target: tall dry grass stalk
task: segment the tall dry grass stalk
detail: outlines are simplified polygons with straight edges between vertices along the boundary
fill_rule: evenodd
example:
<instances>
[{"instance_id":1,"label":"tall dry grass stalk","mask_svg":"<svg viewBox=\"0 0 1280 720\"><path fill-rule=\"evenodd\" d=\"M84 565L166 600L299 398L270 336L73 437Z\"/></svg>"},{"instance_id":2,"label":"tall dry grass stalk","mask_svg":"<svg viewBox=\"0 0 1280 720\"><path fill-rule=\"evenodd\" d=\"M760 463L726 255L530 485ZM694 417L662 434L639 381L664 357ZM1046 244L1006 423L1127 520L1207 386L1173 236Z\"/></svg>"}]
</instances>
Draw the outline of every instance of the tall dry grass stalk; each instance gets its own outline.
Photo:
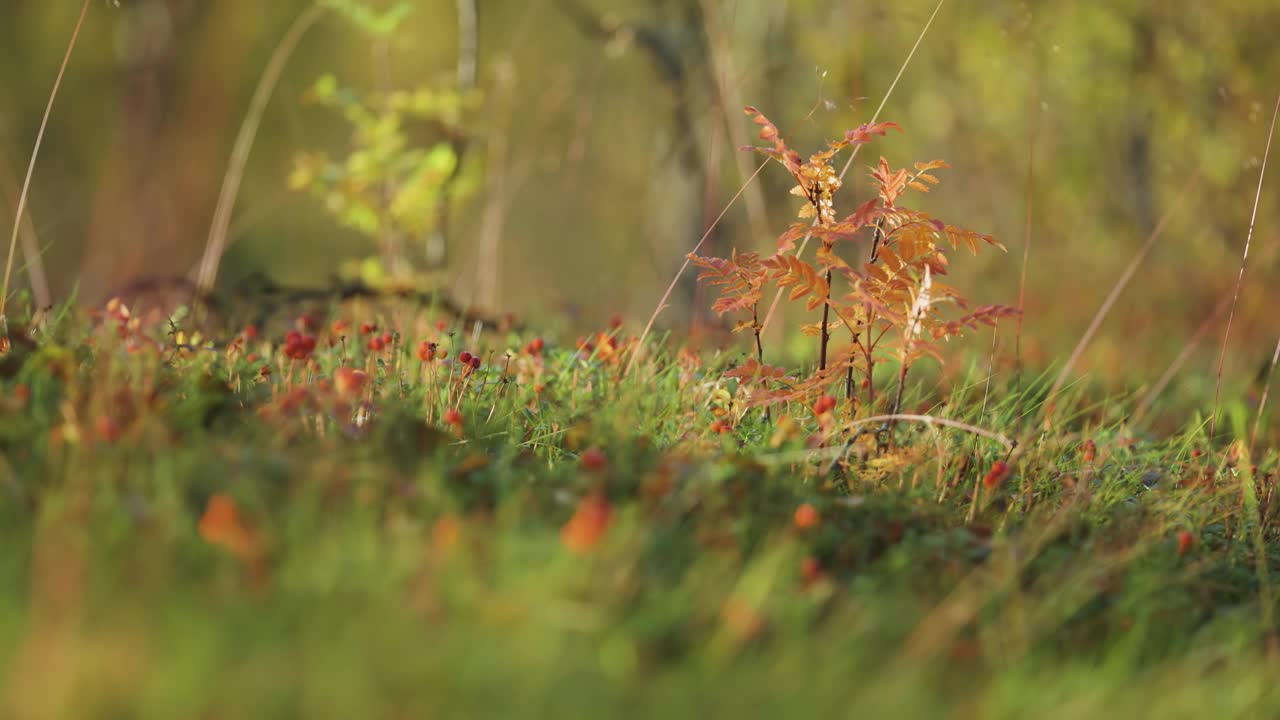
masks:
<instances>
[{"instance_id":1,"label":"tall dry grass stalk","mask_svg":"<svg viewBox=\"0 0 1280 720\"><path fill-rule=\"evenodd\" d=\"M729 41L731 37L725 30L721 16L720 4L711 0L702 0L701 5L705 32L711 51L712 74L719 100L718 104L726 130L732 142L732 147L742 147L751 143L745 124L741 120L740 111L747 103L742 99L739 81L740 77ZM749 188L744 198L744 202L753 237L762 240L768 238L770 228L763 191L759 185L749 182L748 178L753 177L748 156L744 153L733 153L735 169L744 185Z\"/></svg>"},{"instance_id":2,"label":"tall dry grass stalk","mask_svg":"<svg viewBox=\"0 0 1280 720\"><path fill-rule=\"evenodd\" d=\"M23 263L37 307L49 307L52 303L52 296L36 229L29 208L18 214L17 205L21 189L17 179L12 173L7 157L0 150L0 191L4 196L6 204L12 207L18 220L21 224L19 231Z\"/></svg>"},{"instance_id":3,"label":"tall dry grass stalk","mask_svg":"<svg viewBox=\"0 0 1280 720\"><path fill-rule=\"evenodd\" d=\"M32 152L25 179L18 199L2 284L0 284L0 336L7 336L7 305L11 275L23 217L26 209L26 204L36 163L54 103L84 22L91 0L84 0L82 7L48 100Z\"/></svg>"},{"instance_id":4,"label":"tall dry grass stalk","mask_svg":"<svg viewBox=\"0 0 1280 720\"><path fill-rule=\"evenodd\" d=\"M1199 344L1212 328L1218 319L1226 310L1231 300L1231 295L1225 295L1205 318L1192 336L1186 342L1175 359L1139 403L1129 421L1130 425L1138 425L1146 416L1158 398L1185 364Z\"/></svg>"},{"instance_id":5,"label":"tall dry grass stalk","mask_svg":"<svg viewBox=\"0 0 1280 720\"><path fill-rule=\"evenodd\" d=\"M1230 333L1241 289L1255 225L1258 207L1260 203L1263 183L1277 117L1280 113L1280 95L1278 95L1264 151L1256 193L1249 226L1238 275L1234 290L1222 343L1216 375L1213 409L1210 422L1209 440L1212 441L1216 433L1216 426L1220 396L1220 390L1223 370Z\"/></svg>"},{"instance_id":6,"label":"tall dry grass stalk","mask_svg":"<svg viewBox=\"0 0 1280 720\"><path fill-rule=\"evenodd\" d=\"M227 170L224 176L205 249L197 270L196 285L201 292L209 292L215 282L222 256L228 244L228 233L236 200L250 152L264 113L285 66L304 35L326 13L326 6L313 4L296 18L275 49L260 79L236 138Z\"/></svg>"},{"instance_id":7,"label":"tall dry grass stalk","mask_svg":"<svg viewBox=\"0 0 1280 720\"><path fill-rule=\"evenodd\" d=\"M1044 404L1046 419L1054 414L1053 400L1069 378L1076 364L1122 293L1139 269L1170 221L1183 204L1184 199L1199 182L1200 174L1197 170L1188 180L1170 208L1149 235L1122 273L1101 305L1075 347L1051 388Z\"/></svg>"},{"instance_id":8,"label":"tall dry grass stalk","mask_svg":"<svg viewBox=\"0 0 1280 720\"><path fill-rule=\"evenodd\" d=\"M1029 124L1027 170L1025 182L1024 231L1024 247L1019 284L1018 307L1014 343L1014 354L1015 394L1017 398L1016 419L1016 434L1020 436L1023 422L1021 385L1022 379L1022 337L1024 324L1027 277L1032 238L1034 174L1035 170L1035 149L1039 131L1040 98L1038 75L1035 81L1034 89L1030 94L1028 117Z\"/></svg>"}]
</instances>

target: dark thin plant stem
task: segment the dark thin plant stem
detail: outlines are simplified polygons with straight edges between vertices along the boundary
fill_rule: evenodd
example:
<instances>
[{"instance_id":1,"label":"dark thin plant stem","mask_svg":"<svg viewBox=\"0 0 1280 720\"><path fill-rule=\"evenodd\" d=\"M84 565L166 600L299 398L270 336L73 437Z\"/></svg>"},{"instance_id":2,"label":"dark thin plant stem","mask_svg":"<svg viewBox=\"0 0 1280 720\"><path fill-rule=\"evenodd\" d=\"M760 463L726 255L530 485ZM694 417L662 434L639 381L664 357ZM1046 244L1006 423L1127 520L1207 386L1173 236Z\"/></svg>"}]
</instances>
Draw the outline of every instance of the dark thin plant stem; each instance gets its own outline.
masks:
<instances>
[{"instance_id":1,"label":"dark thin plant stem","mask_svg":"<svg viewBox=\"0 0 1280 720\"><path fill-rule=\"evenodd\" d=\"M761 330L758 318L758 310L759 302L753 304L752 308L753 318L753 328L755 341L757 352L757 361L763 366L763 352Z\"/></svg>"},{"instance_id":2,"label":"dark thin plant stem","mask_svg":"<svg viewBox=\"0 0 1280 720\"><path fill-rule=\"evenodd\" d=\"M819 370L825 370L827 366L827 355L830 336L829 326L830 303L824 301L823 306L823 310L820 345ZM830 288L833 277L832 269L828 269L826 275L826 279L829 296Z\"/></svg>"},{"instance_id":3,"label":"dark thin plant stem","mask_svg":"<svg viewBox=\"0 0 1280 720\"><path fill-rule=\"evenodd\" d=\"M850 362L846 372L846 396L849 401L851 417L853 412L854 388L853 349L850 352ZM852 338L855 344L859 341L856 335Z\"/></svg>"}]
</instances>

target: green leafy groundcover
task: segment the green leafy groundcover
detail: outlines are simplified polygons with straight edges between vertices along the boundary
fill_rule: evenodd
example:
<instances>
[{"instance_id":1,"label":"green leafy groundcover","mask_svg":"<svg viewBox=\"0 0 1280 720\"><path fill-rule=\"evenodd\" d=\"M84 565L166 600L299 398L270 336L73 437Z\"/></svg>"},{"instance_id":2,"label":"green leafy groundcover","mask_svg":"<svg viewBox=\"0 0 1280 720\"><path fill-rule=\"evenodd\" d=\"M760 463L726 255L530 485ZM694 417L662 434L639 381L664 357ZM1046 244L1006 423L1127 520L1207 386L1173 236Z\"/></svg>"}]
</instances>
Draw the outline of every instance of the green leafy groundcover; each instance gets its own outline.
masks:
<instances>
[{"instance_id":1,"label":"green leafy groundcover","mask_svg":"<svg viewBox=\"0 0 1280 720\"><path fill-rule=\"evenodd\" d=\"M4 717L94 718L723 717L1270 717L1280 711L1274 626L1277 561L1270 454L1209 444L1199 423L1176 437L1154 438L1126 425L1124 401L1091 405L1069 392L1046 419L1044 378L1011 376L990 386L957 381L941 406L914 385L905 405L1019 440L1016 448L948 426L909 423L847 444L839 424L849 400L752 408L750 387L722 373L743 358L652 347L627 374L634 339L621 327L573 343L489 334L477 341L425 313L391 303L331 307L323 328L312 316L214 343L115 303L90 316L71 310L35 327L12 326L0 382L0 652Z\"/></svg>"}]
</instances>

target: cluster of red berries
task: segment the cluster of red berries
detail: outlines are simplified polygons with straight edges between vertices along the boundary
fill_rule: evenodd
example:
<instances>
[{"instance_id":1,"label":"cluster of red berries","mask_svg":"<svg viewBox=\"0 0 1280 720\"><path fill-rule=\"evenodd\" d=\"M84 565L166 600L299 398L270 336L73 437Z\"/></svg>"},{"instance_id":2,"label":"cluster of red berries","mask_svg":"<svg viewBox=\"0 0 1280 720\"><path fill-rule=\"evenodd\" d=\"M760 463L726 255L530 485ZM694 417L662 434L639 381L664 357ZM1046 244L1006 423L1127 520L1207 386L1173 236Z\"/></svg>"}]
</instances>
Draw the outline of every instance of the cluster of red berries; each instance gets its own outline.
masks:
<instances>
[{"instance_id":1,"label":"cluster of red berries","mask_svg":"<svg viewBox=\"0 0 1280 720\"><path fill-rule=\"evenodd\" d=\"M472 371L477 370L481 367L482 363L481 359L467 351L462 351L458 356L459 362L466 366L470 367Z\"/></svg>"},{"instance_id":2,"label":"cluster of red berries","mask_svg":"<svg viewBox=\"0 0 1280 720\"><path fill-rule=\"evenodd\" d=\"M534 356L541 356L545 345L543 339L539 337L535 337L524 346L524 352L529 355Z\"/></svg>"},{"instance_id":3,"label":"cluster of red berries","mask_svg":"<svg viewBox=\"0 0 1280 720\"><path fill-rule=\"evenodd\" d=\"M305 335L297 330L290 330L286 335L284 350L285 357L295 360L308 360L316 348L316 338L311 335Z\"/></svg>"}]
</instances>

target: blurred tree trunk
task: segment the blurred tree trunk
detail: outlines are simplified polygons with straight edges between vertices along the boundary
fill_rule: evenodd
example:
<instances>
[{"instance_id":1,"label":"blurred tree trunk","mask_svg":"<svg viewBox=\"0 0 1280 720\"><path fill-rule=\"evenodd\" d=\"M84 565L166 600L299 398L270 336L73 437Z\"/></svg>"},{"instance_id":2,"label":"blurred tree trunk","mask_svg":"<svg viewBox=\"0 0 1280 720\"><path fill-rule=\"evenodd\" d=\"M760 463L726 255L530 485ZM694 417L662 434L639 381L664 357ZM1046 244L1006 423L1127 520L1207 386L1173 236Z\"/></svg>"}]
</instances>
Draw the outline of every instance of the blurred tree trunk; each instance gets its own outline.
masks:
<instances>
[{"instance_id":1,"label":"blurred tree trunk","mask_svg":"<svg viewBox=\"0 0 1280 720\"><path fill-rule=\"evenodd\" d=\"M81 273L81 298L94 303L138 277L174 277L184 275L200 254L227 157L228 138L235 123L252 38L247 29L262 23L245 21L264 11L253 0L222 0L212 3L177 0L139 0L125 6L124 74L120 102L94 199Z\"/></svg>"}]
</instances>

